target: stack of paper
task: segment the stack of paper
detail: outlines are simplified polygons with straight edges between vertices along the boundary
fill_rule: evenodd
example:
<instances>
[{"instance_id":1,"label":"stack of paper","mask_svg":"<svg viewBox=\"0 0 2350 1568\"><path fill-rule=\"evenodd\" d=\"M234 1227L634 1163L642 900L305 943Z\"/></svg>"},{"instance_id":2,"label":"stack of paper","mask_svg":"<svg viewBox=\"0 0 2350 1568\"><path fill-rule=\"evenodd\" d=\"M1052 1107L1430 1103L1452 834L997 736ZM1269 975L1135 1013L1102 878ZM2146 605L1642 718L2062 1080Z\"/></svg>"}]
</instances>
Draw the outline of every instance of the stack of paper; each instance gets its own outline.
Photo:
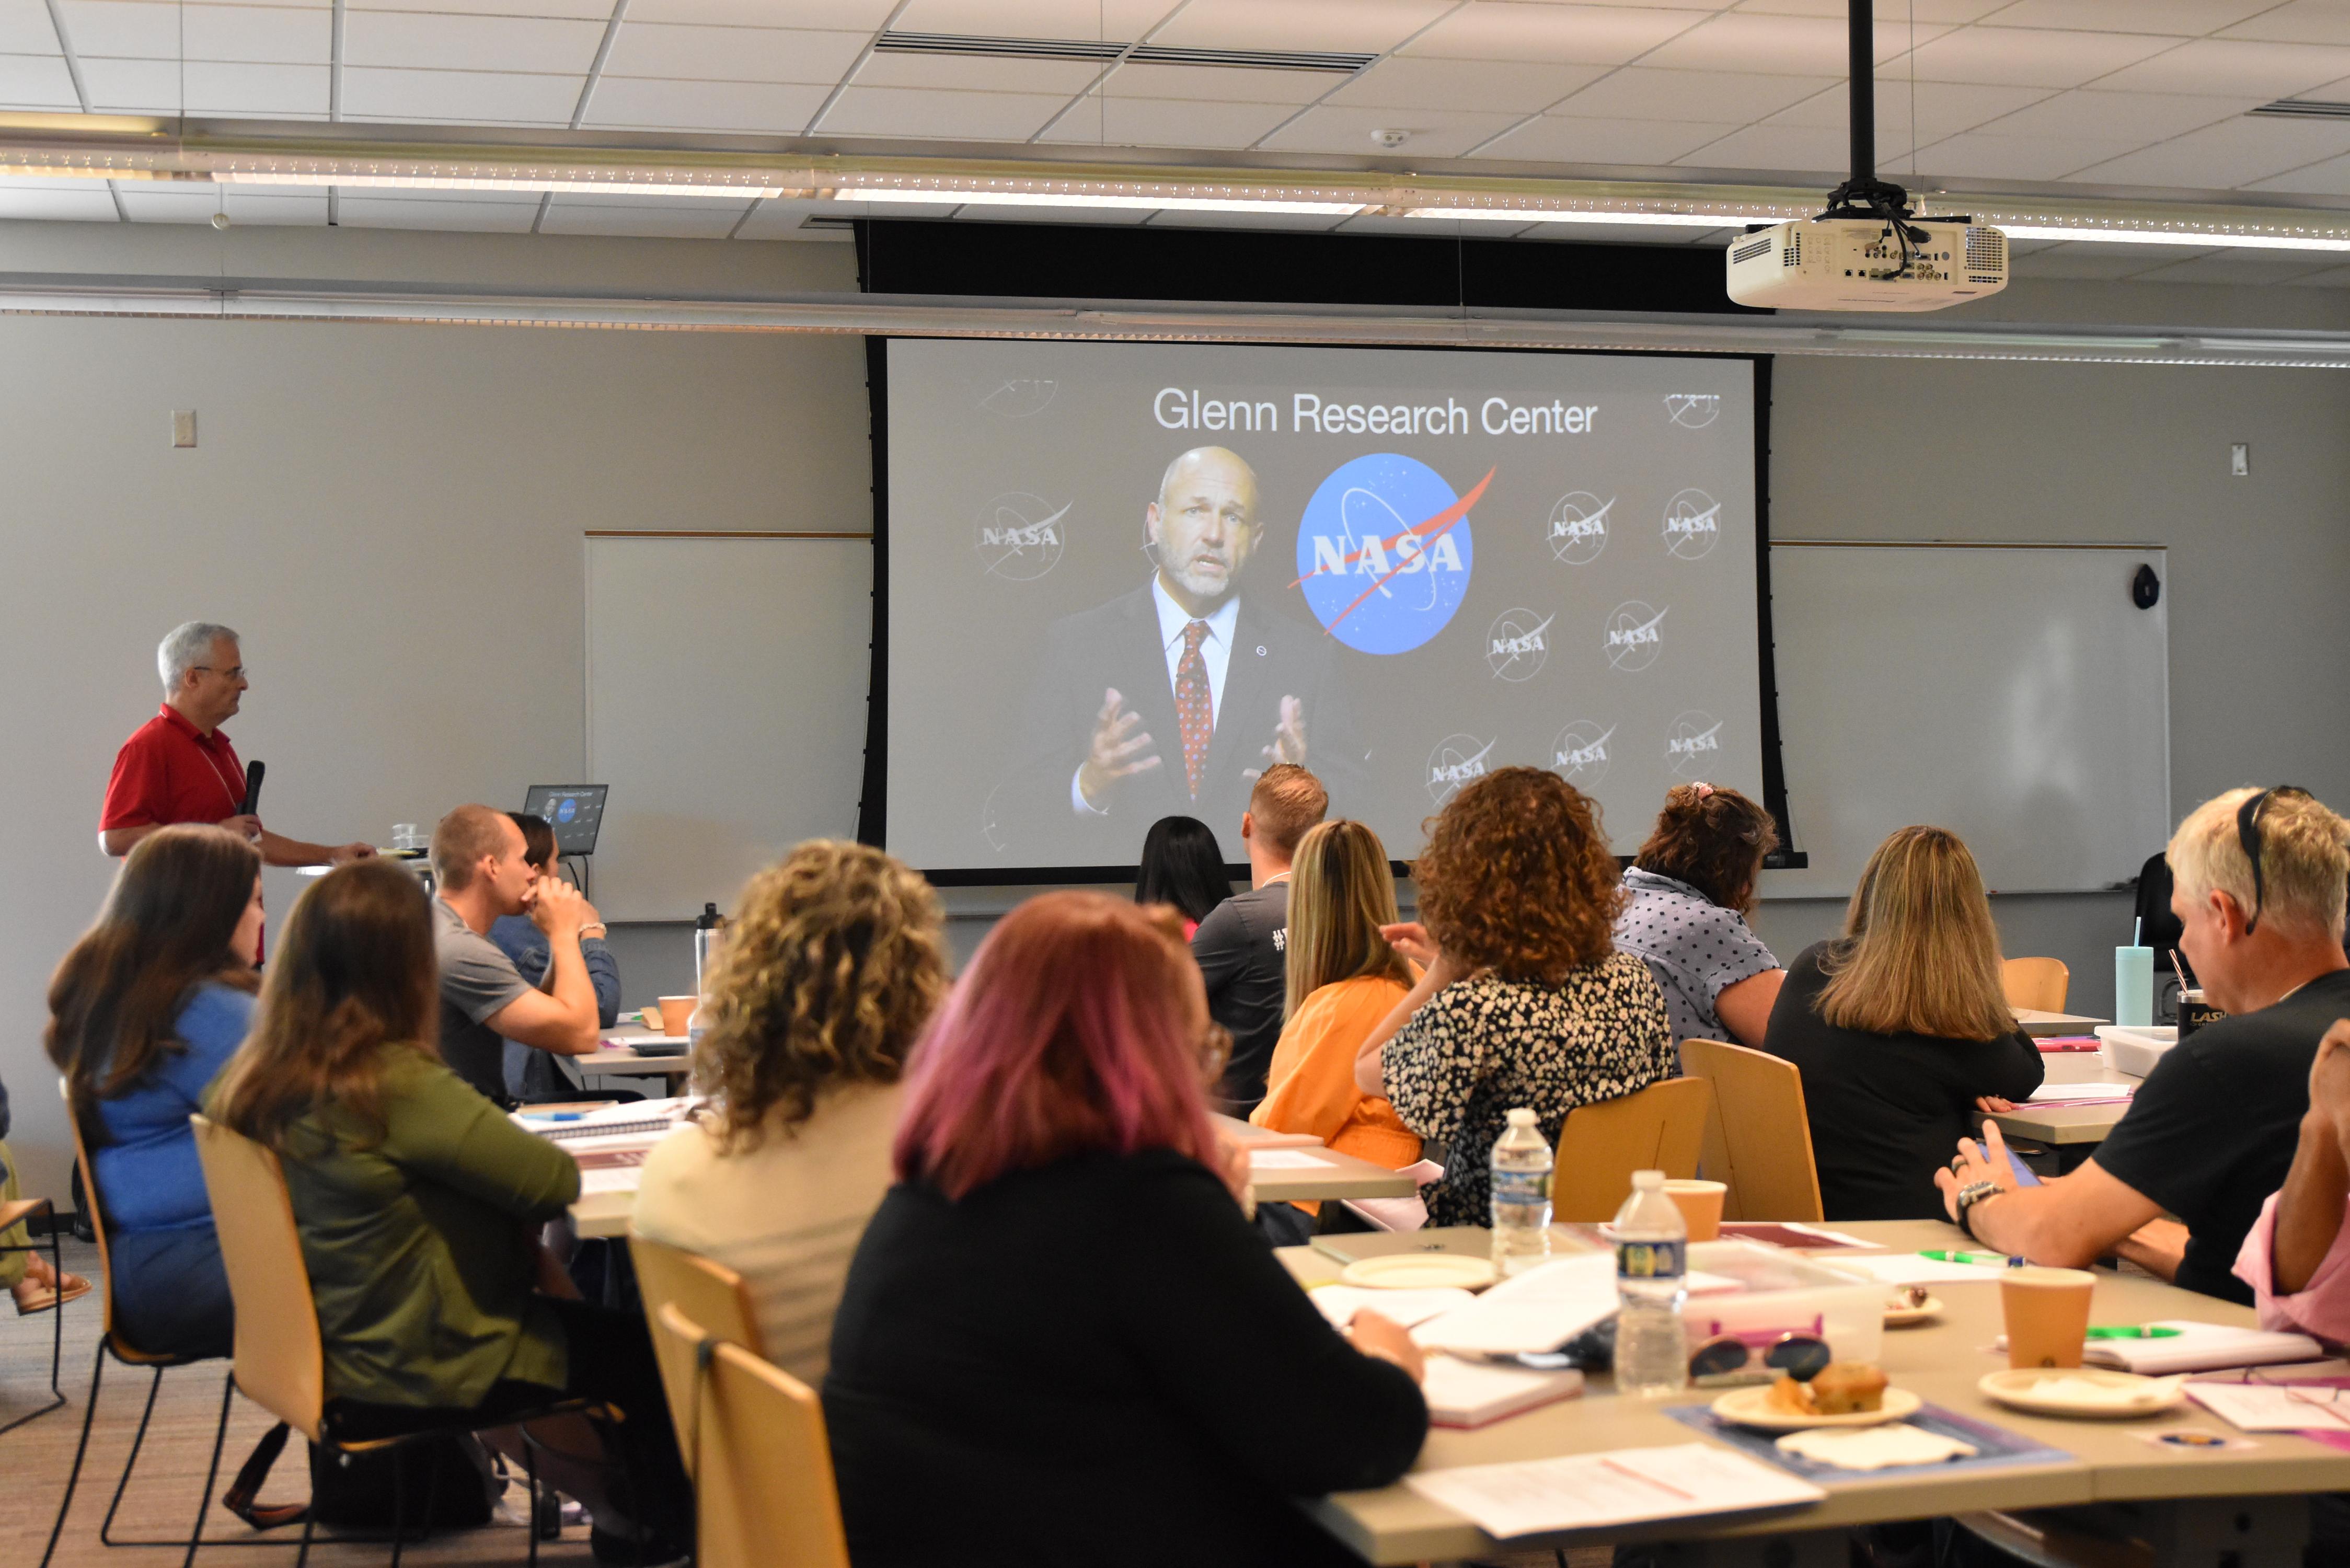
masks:
<instances>
[{"instance_id":1,"label":"stack of paper","mask_svg":"<svg viewBox=\"0 0 2350 1568\"><path fill-rule=\"evenodd\" d=\"M1474 1301L1471 1293L1457 1286L1408 1289L1373 1289L1330 1283L1312 1289L1308 1297L1336 1328L1347 1328L1358 1310L1367 1308L1407 1328Z\"/></svg>"},{"instance_id":2,"label":"stack of paper","mask_svg":"<svg viewBox=\"0 0 2350 1568\"><path fill-rule=\"evenodd\" d=\"M1420 1472L1406 1477L1406 1485L1474 1522L1490 1535L1503 1539L1536 1532L1603 1528L1655 1520L1705 1516L1815 1502L1827 1496L1822 1489L1739 1453L1702 1442Z\"/></svg>"},{"instance_id":3,"label":"stack of paper","mask_svg":"<svg viewBox=\"0 0 2350 1568\"><path fill-rule=\"evenodd\" d=\"M2175 1319L2148 1326L2178 1330L2176 1334L2143 1339L2100 1339L2089 1341L2084 1352L2084 1363L2151 1376L2320 1360L2326 1354L2314 1339L2300 1334L2269 1332Z\"/></svg>"},{"instance_id":4,"label":"stack of paper","mask_svg":"<svg viewBox=\"0 0 2350 1568\"><path fill-rule=\"evenodd\" d=\"M1427 1358L1423 1391L1432 1425L1458 1428L1475 1428L1544 1405L1582 1395L1585 1376L1578 1370L1541 1371L1506 1365L1468 1362L1440 1355Z\"/></svg>"},{"instance_id":5,"label":"stack of paper","mask_svg":"<svg viewBox=\"0 0 2350 1568\"><path fill-rule=\"evenodd\" d=\"M2350 1391L2328 1385L2303 1386L2277 1384L2190 1382L2185 1386L2188 1396L2245 1432L2319 1430L2350 1431Z\"/></svg>"},{"instance_id":6,"label":"stack of paper","mask_svg":"<svg viewBox=\"0 0 2350 1568\"><path fill-rule=\"evenodd\" d=\"M1552 1351L1614 1314L1617 1306L1616 1261L1611 1252L1596 1252L1555 1261L1503 1282L1472 1302L1417 1325L1413 1336L1424 1346L1468 1355L1507 1355Z\"/></svg>"},{"instance_id":7,"label":"stack of paper","mask_svg":"<svg viewBox=\"0 0 2350 1568\"><path fill-rule=\"evenodd\" d=\"M2029 1096L2030 1103L2037 1104L2126 1102L2134 1096L2134 1084L2091 1082L2085 1083L2045 1084Z\"/></svg>"}]
</instances>

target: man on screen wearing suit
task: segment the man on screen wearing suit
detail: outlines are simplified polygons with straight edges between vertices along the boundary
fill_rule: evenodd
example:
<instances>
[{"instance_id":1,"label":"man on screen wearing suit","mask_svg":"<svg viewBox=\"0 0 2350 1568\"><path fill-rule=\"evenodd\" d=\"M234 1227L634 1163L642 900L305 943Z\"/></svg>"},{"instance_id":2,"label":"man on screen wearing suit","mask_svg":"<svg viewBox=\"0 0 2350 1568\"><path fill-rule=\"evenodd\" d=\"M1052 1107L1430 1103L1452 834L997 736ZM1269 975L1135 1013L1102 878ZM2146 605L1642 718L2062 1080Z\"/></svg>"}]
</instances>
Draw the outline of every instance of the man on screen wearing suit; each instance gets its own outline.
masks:
<instances>
[{"instance_id":1,"label":"man on screen wearing suit","mask_svg":"<svg viewBox=\"0 0 2350 1568\"><path fill-rule=\"evenodd\" d=\"M1263 536L1255 472L1234 452L1213 446L1185 451L1170 464L1144 516L1144 552L1155 568L1148 583L1097 607L1066 618L1052 626L1030 699L1014 785L998 796L1003 817L1025 849L1068 864L1118 864L1132 860L1150 823L1170 814L1231 823L1245 810L1254 778L1277 762L1313 766L1342 804L1362 777L1362 757L1339 682L1331 642L1321 631L1274 614L1241 588L1248 562Z\"/></svg>"}]
</instances>

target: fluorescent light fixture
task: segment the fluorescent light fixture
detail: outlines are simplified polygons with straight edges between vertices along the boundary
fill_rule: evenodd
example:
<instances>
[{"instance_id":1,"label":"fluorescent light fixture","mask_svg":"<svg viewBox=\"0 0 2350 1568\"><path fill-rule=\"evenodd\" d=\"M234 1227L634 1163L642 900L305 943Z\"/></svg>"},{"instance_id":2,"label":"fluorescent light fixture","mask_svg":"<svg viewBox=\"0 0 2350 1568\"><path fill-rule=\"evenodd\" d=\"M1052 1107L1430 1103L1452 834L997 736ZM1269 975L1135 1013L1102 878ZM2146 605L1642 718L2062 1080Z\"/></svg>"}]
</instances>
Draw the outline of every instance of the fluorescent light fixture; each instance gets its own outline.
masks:
<instances>
[{"instance_id":1,"label":"fluorescent light fixture","mask_svg":"<svg viewBox=\"0 0 2350 1568\"><path fill-rule=\"evenodd\" d=\"M1455 206L1427 206L1409 209L1404 215L1419 219L1455 219L1498 222L1679 226L1713 229L1787 221L1781 216L1752 213L1716 214Z\"/></svg>"},{"instance_id":2,"label":"fluorescent light fixture","mask_svg":"<svg viewBox=\"0 0 2350 1568\"><path fill-rule=\"evenodd\" d=\"M1341 202L1239 196L1195 197L1072 191L1027 191L926 189L901 187L860 186L837 188L836 200L939 205L951 204L1184 211L1345 216L1364 211L1367 203L1359 201Z\"/></svg>"},{"instance_id":3,"label":"fluorescent light fixture","mask_svg":"<svg viewBox=\"0 0 2350 1568\"><path fill-rule=\"evenodd\" d=\"M2185 230L2113 228L2092 224L2017 223L1993 219L1984 221L2002 230L2010 239L2089 242L2132 244L2331 252L2350 251L2350 236L2321 234L2283 234L2199 232Z\"/></svg>"},{"instance_id":4,"label":"fluorescent light fixture","mask_svg":"<svg viewBox=\"0 0 2350 1568\"><path fill-rule=\"evenodd\" d=\"M213 182L224 184L424 190L503 191L533 193L600 193L741 200L784 195L782 188L747 184L718 184L636 180L596 180L551 176L541 178L527 176L473 178L411 174L363 175L338 172L243 171L234 170L214 173Z\"/></svg>"}]
</instances>

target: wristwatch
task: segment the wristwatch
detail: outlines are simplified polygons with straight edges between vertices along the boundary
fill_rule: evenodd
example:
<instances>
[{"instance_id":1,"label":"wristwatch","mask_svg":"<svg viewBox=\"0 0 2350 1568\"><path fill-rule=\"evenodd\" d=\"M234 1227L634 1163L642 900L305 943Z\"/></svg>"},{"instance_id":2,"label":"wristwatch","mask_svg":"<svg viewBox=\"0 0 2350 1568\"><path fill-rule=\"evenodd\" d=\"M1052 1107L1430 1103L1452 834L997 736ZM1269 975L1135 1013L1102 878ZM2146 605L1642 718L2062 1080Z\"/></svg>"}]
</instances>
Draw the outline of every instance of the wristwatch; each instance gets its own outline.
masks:
<instances>
[{"instance_id":1,"label":"wristwatch","mask_svg":"<svg viewBox=\"0 0 2350 1568\"><path fill-rule=\"evenodd\" d=\"M1997 1181L1986 1179L1966 1184L1959 1189L1955 1201L1956 1220L1970 1237L1975 1237L1970 1217L1972 1207L2006 1190Z\"/></svg>"}]
</instances>

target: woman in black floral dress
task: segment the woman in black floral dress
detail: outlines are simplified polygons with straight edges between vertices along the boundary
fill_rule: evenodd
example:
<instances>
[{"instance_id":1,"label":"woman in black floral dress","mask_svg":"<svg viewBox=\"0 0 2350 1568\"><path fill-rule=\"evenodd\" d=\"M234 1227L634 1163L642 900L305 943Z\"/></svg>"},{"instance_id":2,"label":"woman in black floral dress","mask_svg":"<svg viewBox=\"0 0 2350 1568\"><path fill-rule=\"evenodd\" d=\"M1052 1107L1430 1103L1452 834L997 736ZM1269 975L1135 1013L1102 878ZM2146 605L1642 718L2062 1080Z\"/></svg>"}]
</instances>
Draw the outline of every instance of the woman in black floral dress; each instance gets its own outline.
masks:
<instances>
[{"instance_id":1,"label":"woman in black floral dress","mask_svg":"<svg viewBox=\"0 0 2350 1568\"><path fill-rule=\"evenodd\" d=\"M1445 1149L1446 1178L1423 1191L1430 1225L1490 1225L1489 1157L1513 1106L1532 1107L1544 1137L1555 1146L1567 1113L1578 1106L1628 1095L1679 1072L1664 998L1642 959L1616 951L1611 925L1624 900L1617 865L1600 826L1597 805L1549 771L1512 766L1470 783L1445 806L1414 869L1424 924L1389 928L1389 940L1425 969L1417 986L1367 1041L1356 1070L1364 1092L1386 1095L1408 1127Z\"/></svg>"}]
</instances>

